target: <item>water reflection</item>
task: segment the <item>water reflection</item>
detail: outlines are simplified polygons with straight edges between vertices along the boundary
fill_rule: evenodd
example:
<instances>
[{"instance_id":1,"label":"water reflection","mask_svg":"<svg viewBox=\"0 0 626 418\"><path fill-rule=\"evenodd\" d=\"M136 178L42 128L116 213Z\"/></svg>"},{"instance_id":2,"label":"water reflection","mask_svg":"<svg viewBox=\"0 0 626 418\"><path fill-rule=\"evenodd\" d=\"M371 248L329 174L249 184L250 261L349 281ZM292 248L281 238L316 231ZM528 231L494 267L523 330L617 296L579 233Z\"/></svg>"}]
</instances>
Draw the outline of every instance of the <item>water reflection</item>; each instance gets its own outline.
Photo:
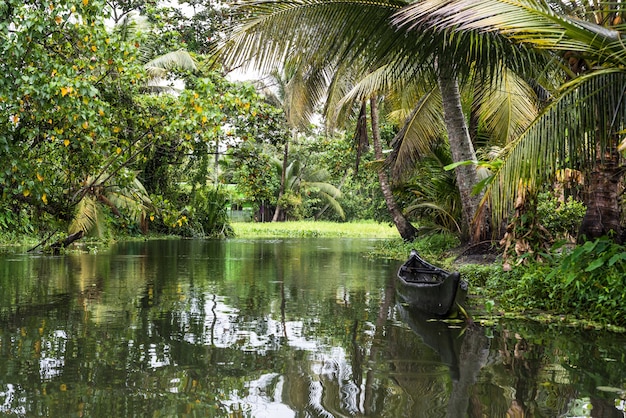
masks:
<instances>
[{"instance_id":1,"label":"water reflection","mask_svg":"<svg viewBox=\"0 0 626 418\"><path fill-rule=\"evenodd\" d=\"M519 417L568 416L623 417L626 371L623 335L504 321L492 328L429 321L395 303L394 276L399 263L364 259L361 253L373 244L369 240L293 240L169 241L122 243L106 253L50 257L27 254L0 255L0 411L4 414L62 416L191 416L318 417L336 416L487 417Z\"/></svg>"}]
</instances>

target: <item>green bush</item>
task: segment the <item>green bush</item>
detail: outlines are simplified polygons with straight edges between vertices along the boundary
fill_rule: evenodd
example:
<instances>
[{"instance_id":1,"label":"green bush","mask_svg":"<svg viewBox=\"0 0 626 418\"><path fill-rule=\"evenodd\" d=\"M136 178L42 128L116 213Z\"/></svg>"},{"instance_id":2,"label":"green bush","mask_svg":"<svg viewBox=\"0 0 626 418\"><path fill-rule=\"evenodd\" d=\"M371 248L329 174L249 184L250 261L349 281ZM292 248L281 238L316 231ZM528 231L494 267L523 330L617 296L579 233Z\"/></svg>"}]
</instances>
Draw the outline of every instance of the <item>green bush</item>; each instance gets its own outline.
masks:
<instances>
[{"instance_id":1,"label":"green bush","mask_svg":"<svg viewBox=\"0 0 626 418\"><path fill-rule=\"evenodd\" d=\"M546 280L552 284L551 291L549 296L556 308L569 309L575 312L582 312L604 322L608 322L621 326L626 325L626 305L622 302L626 297L626 254L624 246L616 244L609 238L601 238L586 243L565 254L560 261L559 266L546 276Z\"/></svg>"},{"instance_id":2,"label":"green bush","mask_svg":"<svg viewBox=\"0 0 626 418\"><path fill-rule=\"evenodd\" d=\"M565 315L581 316L592 321L626 327L626 305L622 302L626 297L626 253L624 247L607 238L602 238L577 247L573 250L562 254L553 254L541 262L532 261L524 265L515 266L511 271L506 272L501 269L493 270L486 279L484 292L487 296L495 298L503 309L538 309Z\"/></svg>"},{"instance_id":3,"label":"green bush","mask_svg":"<svg viewBox=\"0 0 626 418\"><path fill-rule=\"evenodd\" d=\"M400 260L408 257L412 249L417 250L425 259L434 261L433 264L443 268L450 268L451 261L445 259L447 253L452 249L458 246L460 242L456 235L449 233L427 235L419 238L411 242L405 242L400 238L382 241L376 245L371 255L377 257L397 259Z\"/></svg>"},{"instance_id":4,"label":"green bush","mask_svg":"<svg viewBox=\"0 0 626 418\"><path fill-rule=\"evenodd\" d=\"M551 194L546 192L538 194L537 207L537 214L540 224L548 230L553 237L557 238L562 237L566 234L572 236L576 236L586 210L584 204L575 200L570 196L563 202L560 201Z\"/></svg>"},{"instance_id":5,"label":"green bush","mask_svg":"<svg viewBox=\"0 0 626 418\"><path fill-rule=\"evenodd\" d=\"M189 216L188 228L182 228L182 232L188 229L187 234L194 236L225 237L234 235L229 219L227 209L230 200L228 192L219 187L205 187L194 191L192 201L192 205Z\"/></svg>"},{"instance_id":6,"label":"green bush","mask_svg":"<svg viewBox=\"0 0 626 418\"><path fill-rule=\"evenodd\" d=\"M457 268L463 278L473 287L477 286L482 287L486 286L489 280L500 273L502 267L498 264L464 264Z\"/></svg>"},{"instance_id":7,"label":"green bush","mask_svg":"<svg viewBox=\"0 0 626 418\"><path fill-rule=\"evenodd\" d=\"M291 191L286 191L281 197L278 201L278 203L284 211L286 216L286 219L291 220L300 220L304 219L305 215L302 197L299 195Z\"/></svg>"}]
</instances>

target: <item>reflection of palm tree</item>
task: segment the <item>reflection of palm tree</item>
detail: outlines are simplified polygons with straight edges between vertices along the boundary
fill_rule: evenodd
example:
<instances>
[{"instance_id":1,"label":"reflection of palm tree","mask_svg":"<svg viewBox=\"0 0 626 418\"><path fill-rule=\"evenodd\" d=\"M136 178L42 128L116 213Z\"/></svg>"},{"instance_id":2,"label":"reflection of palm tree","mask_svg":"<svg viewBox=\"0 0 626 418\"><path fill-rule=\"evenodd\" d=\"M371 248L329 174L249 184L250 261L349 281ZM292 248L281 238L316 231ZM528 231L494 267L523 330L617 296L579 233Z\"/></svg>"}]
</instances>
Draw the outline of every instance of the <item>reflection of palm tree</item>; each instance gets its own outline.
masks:
<instances>
[{"instance_id":1,"label":"reflection of palm tree","mask_svg":"<svg viewBox=\"0 0 626 418\"><path fill-rule=\"evenodd\" d=\"M470 325L465 330L459 356L459 379L453 382L453 384L447 410L447 417L454 418L466 416L470 398L470 388L477 382L478 374L487 361L489 354L489 341L483 328L477 325Z\"/></svg>"}]
</instances>

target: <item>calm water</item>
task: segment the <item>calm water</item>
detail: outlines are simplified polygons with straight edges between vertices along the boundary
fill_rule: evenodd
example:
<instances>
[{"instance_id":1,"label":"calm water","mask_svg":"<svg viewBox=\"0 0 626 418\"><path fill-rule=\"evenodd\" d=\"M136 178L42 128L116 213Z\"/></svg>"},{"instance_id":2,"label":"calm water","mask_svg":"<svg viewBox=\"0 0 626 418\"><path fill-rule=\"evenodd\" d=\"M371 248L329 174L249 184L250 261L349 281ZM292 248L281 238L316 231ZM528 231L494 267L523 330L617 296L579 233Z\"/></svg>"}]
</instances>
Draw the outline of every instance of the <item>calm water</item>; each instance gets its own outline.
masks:
<instances>
[{"instance_id":1,"label":"calm water","mask_svg":"<svg viewBox=\"0 0 626 418\"><path fill-rule=\"evenodd\" d=\"M159 241L118 244L105 253L57 256L29 254L0 254L0 413L21 416L78 416L105 417L158 416L344 417L349 416L396 417L624 417L626 380L626 338L621 335L506 321L490 328L467 328L424 320L395 303L394 275L399 263L362 258L362 252L374 244L366 240L287 240Z\"/></svg>"}]
</instances>

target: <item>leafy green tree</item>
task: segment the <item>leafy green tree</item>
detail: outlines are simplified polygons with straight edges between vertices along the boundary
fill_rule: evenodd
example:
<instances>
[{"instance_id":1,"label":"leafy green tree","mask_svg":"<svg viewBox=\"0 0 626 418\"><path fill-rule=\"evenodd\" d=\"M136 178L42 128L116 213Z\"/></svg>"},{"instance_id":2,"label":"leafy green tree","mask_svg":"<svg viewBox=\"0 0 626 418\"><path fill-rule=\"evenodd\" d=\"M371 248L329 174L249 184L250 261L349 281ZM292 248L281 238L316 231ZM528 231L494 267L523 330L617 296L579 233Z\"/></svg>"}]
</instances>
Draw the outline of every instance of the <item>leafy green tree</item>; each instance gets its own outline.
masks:
<instances>
[{"instance_id":1,"label":"leafy green tree","mask_svg":"<svg viewBox=\"0 0 626 418\"><path fill-rule=\"evenodd\" d=\"M98 0L86 2L62 2L49 4L8 1L0 4L0 14L7 18L0 21L0 32L3 37L0 88L0 138L2 170L0 180L3 197L17 206L25 205L46 212L66 221L72 217L74 205L87 193L91 185L85 182L90 176L101 177L104 172L112 173L127 165L136 155L137 142L120 136L122 129L113 108L124 108L143 75L143 69L137 59L138 44L124 41L105 27L103 16L104 4Z\"/></svg>"},{"instance_id":2,"label":"leafy green tree","mask_svg":"<svg viewBox=\"0 0 626 418\"><path fill-rule=\"evenodd\" d=\"M173 178L160 178L160 174L188 171L182 181L193 189L205 187L208 172L199 170L223 141L273 141L283 134L281 114L261 102L251 86L239 86L227 82L220 76L186 74L187 87L178 95L149 95L146 82L154 76L152 69L170 70L184 53L159 55L151 33L132 30L127 23L110 28L104 21L117 10L99 1L86 0L78 4L63 1L54 5L11 1L0 3L0 14L5 17L0 24L0 32L4 38L0 85L0 191L3 197L1 224L3 228L23 227L21 221L7 213L27 214L49 224L42 228L64 228L74 219L73 228L85 229L99 224L94 205L101 205L132 220L139 207L144 228L147 218L160 215L167 225L182 224L185 219L183 207L193 199L181 193L165 196L168 188L175 186ZM117 17L121 21L144 3L127 3ZM132 197L137 198L135 207L118 199ZM164 170L165 165L175 166L173 171ZM146 206L149 201L158 206L153 209ZM147 185L144 193L138 181Z\"/></svg>"}]
</instances>

